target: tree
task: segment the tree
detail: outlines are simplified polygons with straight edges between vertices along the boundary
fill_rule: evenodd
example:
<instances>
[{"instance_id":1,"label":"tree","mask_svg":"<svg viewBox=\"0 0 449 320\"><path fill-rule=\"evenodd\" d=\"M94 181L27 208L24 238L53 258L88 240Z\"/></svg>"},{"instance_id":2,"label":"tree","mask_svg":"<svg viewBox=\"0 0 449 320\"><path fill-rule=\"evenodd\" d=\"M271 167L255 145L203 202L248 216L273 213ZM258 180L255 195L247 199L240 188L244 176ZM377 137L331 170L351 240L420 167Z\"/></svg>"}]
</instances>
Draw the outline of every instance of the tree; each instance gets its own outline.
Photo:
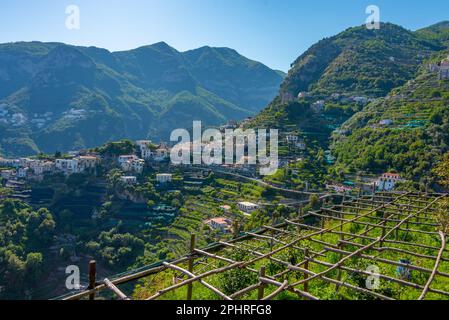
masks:
<instances>
[{"instance_id":1,"label":"tree","mask_svg":"<svg viewBox=\"0 0 449 320\"><path fill-rule=\"evenodd\" d=\"M436 219L438 223L438 227L439 231L441 231L446 234L449 232L449 197L445 197L437 202L437 212Z\"/></svg>"},{"instance_id":2,"label":"tree","mask_svg":"<svg viewBox=\"0 0 449 320\"><path fill-rule=\"evenodd\" d=\"M147 206L150 208L154 207L155 205L155 201L151 200L148 200L147 202Z\"/></svg>"},{"instance_id":3,"label":"tree","mask_svg":"<svg viewBox=\"0 0 449 320\"><path fill-rule=\"evenodd\" d=\"M241 227L238 221L237 220L233 220L232 225L232 234L234 239L239 237L241 231Z\"/></svg>"},{"instance_id":4,"label":"tree","mask_svg":"<svg viewBox=\"0 0 449 320\"><path fill-rule=\"evenodd\" d=\"M449 187L449 153L446 153L443 158L443 159L434 170L434 172L438 177L440 179L440 183L445 187Z\"/></svg>"},{"instance_id":5,"label":"tree","mask_svg":"<svg viewBox=\"0 0 449 320\"><path fill-rule=\"evenodd\" d=\"M27 277L30 281L35 282L42 272L43 258L42 253L29 253L27 256L25 264L26 274L27 272Z\"/></svg>"},{"instance_id":6,"label":"tree","mask_svg":"<svg viewBox=\"0 0 449 320\"><path fill-rule=\"evenodd\" d=\"M28 233L34 236L36 240L44 244L50 242L53 238L54 231L56 227L56 224L50 212L46 208L42 208L35 212L31 213L28 222Z\"/></svg>"},{"instance_id":7,"label":"tree","mask_svg":"<svg viewBox=\"0 0 449 320\"><path fill-rule=\"evenodd\" d=\"M318 196L314 194L310 196L309 201L311 208L315 210L319 209L320 205L320 200Z\"/></svg>"},{"instance_id":8,"label":"tree","mask_svg":"<svg viewBox=\"0 0 449 320\"><path fill-rule=\"evenodd\" d=\"M224 273L219 274L219 281L220 287L225 294L229 295L239 291L253 284L257 281L257 275L250 271L246 269L242 268L236 268L231 270ZM248 256L246 252L240 250L236 250L232 253L231 258L235 261L245 261Z\"/></svg>"},{"instance_id":9,"label":"tree","mask_svg":"<svg viewBox=\"0 0 449 320\"><path fill-rule=\"evenodd\" d=\"M11 289L15 290L19 290L23 287L23 283L25 275L25 264L16 254L12 253L8 253L6 272L5 276L6 284L11 287Z\"/></svg>"}]
</instances>

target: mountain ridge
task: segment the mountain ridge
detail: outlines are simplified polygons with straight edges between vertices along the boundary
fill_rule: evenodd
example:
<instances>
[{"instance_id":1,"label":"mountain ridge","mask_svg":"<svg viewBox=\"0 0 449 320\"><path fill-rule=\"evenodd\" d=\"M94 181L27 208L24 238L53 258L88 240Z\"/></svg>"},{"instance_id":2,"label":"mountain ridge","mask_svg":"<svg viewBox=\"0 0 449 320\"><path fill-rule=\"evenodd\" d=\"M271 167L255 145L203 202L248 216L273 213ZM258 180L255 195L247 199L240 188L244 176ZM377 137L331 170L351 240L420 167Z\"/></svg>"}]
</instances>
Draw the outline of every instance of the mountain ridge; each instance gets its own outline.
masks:
<instances>
[{"instance_id":1,"label":"mountain ridge","mask_svg":"<svg viewBox=\"0 0 449 320\"><path fill-rule=\"evenodd\" d=\"M35 42L0 43L0 104L8 113L0 124L3 137L0 141L0 152L6 155L26 155L38 152L68 151L77 148L94 147L112 139L129 138L133 139L144 138L168 140L169 134L175 128L190 128L192 119L201 120L207 125L219 125L229 120L239 120L255 113L265 106L275 95L282 80L282 75L260 63L244 57L233 49L206 47L180 52L163 42L153 44L126 51L111 52L103 48L74 46L55 42ZM96 131L93 127L94 122L103 124ZM170 110L176 110L176 114L170 115Z\"/></svg>"}]
</instances>

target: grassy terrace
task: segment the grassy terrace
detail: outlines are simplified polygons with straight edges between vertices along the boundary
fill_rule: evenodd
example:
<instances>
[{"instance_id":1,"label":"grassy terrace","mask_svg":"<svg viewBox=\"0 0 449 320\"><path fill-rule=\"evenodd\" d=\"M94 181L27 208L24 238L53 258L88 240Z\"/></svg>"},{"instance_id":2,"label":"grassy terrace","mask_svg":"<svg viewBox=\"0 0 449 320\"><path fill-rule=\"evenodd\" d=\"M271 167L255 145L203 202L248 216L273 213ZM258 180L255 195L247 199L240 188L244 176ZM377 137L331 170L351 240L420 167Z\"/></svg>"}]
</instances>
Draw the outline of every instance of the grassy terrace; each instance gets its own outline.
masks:
<instances>
[{"instance_id":1,"label":"grassy terrace","mask_svg":"<svg viewBox=\"0 0 449 320\"><path fill-rule=\"evenodd\" d=\"M382 193L373 197L364 197L308 213L295 221L287 221L275 226L266 226L254 233L247 233L244 237L227 242L216 243L203 250L196 250L189 255L176 261L158 263L152 266L110 278L111 282L99 281L96 291L100 290L97 298L117 299L117 295L126 296L132 299L190 299L189 286L192 285L191 298L196 299L415 299L449 299L449 254L445 242L445 235L440 232L443 220L448 221L447 212L442 209L442 202L448 198L444 195L404 194ZM88 291L69 298L81 298L87 295ZM101 290L107 288L103 283L108 283L110 290Z\"/></svg>"}]
</instances>

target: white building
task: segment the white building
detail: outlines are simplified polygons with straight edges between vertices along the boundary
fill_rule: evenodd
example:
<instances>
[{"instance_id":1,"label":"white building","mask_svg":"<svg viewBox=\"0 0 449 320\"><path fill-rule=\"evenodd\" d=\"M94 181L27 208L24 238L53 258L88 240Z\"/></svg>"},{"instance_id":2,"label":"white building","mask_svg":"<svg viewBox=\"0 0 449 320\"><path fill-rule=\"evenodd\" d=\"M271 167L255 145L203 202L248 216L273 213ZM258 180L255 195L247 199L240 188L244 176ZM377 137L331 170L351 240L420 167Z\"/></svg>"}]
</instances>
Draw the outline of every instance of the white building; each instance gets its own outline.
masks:
<instances>
[{"instance_id":1,"label":"white building","mask_svg":"<svg viewBox=\"0 0 449 320\"><path fill-rule=\"evenodd\" d=\"M298 99L302 99L307 97L307 92L299 92L298 97Z\"/></svg>"},{"instance_id":2,"label":"white building","mask_svg":"<svg viewBox=\"0 0 449 320\"><path fill-rule=\"evenodd\" d=\"M20 160L14 159L9 159L1 158L0 156L0 166L3 167L12 167L17 168L20 164Z\"/></svg>"},{"instance_id":3,"label":"white building","mask_svg":"<svg viewBox=\"0 0 449 320\"><path fill-rule=\"evenodd\" d=\"M226 233L230 231L232 226L232 221L229 219L222 217L218 217L220 218L215 218L205 221L205 224L209 226L211 229L220 231L221 232Z\"/></svg>"},{"instance_id":4,"label":"white building","mask_svg":"<svg viewBox=\"0 0 449 320\"><path fill-rule=\"evenodd\" d=\"M143 172L145 164L145 161L142 159L136 159L131 162L132 170L137 173L141 174Z\"/></svg>"},{"instance_id":5,"label":"white building","mask_svg":"<svg viewBox=\"0 0 449 320\"><path fill-rule=\"evenodd\" d=\"M28 163L28 168L30 168L33 172L36 175L40 176L44 174L45 173L54 171L55 167L55 165L54 163L49 161L44 161L36 160Z\"/></svg>"},{"instance_id":6,"label":"white building","mask_svg":"<svg viewBox=\"0 0 449 320\"><path fill-rule=\"evenodd\" d=\"M400 182L401 178L399 174L389 173L383 173L378 179L375 183L377 190L382 191L392 191L395 187L396 183Z\"/></svg>"},{"instance_id":7,"label":"white building","mask_svg":"<svg viewBox=\"0 0 449 320\"><path fill-rule=\"evenodd\" d=\"M439 79L442 80L449 79L449 56L448 58L442 61L440 65L439 72Z\"/></svg>"},{"instance_id":8,"label":"white building","mask_svg":"<svg viewBox=\"0 0 449 320\"><path fill-rule=\"evenodd\" d=\"M8 180L14 178L16 175L16 171L14 170L1 170L0 172L0 176L4 179Z\"/></svg>"},{"instance_id":9,"label":"white building","mask_svg":"<svg viewBox=\"0 0 449 320\"><path fill-rule=\"evenodd\" d=\"M440 80L444 80L449 79L449 55L447 58L443 60L438 64L429 64L428 68L430 72L434 72L438 73L438 79Z\"/></svg>"},{"instance_id":10,"label":"white building","mask_svg":"<svg viewBox=\"0 0 449 320\"><path fill-rule=\"evenodd\" d=\"M379 125L384 126L389 126L393 124L393 120L389 119L384 119L386 120L381 120L379 123Z\"/></svg>"},{"instance_id":11,"label":"white building","mask_svg":"<svg viewBox=\"0 0 449 320\"><path fill-rule=\"evenodd\" d=\"M292 134L288 134L287 133L286 138L287 143L296 143L299 139L300 138L296 135Z\"/></svg>"},{"instance_id":12,"label":"white building","mask_svg":"<svg viewBox=\"0 0 449 320\"><path fill-rule=\"evenodd\" d=\"M141 159L134 155L124 155L119 157L118 161L120 166L123 171L128 172L133 171L137 173L142 173L145 165L145 160Z\"/></svg>"},{"instance_id":13,"label":"white building","mask_svg":"<svg viewBox=\"0 0 449 320\"><path fill-rule=\"evenodd\" d=\"M246 213L251 213L259 208L260 207L256 204L249 202L241 202L237 203L238 208L242 211Z\"/></svg>"},{"instance_id":14,"label":"white building","mask_svg":"<svg viewBox=\"0 0 449 320\"><path fill-rule=\"evenodd\" d=\"M99 162L99 158L98 158L94 156L79 156L77 159L79 163L79 167L80 171L84 171L88 169L92 169L96 167Z\"/></svg>"},{"instance_id":15,"label":"white building","mask_svg":"<svg viewBox=\"0 0 449 320\"><path fill-rule=\"evenodd\" d=\"M167 183L172 181L172 174L157 174L156 177L156 181L159 183Z\"/></svg>"},{"instance_id":16,"label":"white building","mask_svg":"<svg viewBox=\"0 0 449 320\"><path fill-rule=\"evenodd\" d=\"M139 148L141 154L141 158L145 160L150 160L153 156L153 152L151 149L152 142L149 140L138 140L140 141L136 141L136 143Z\"/></svg>"},{"instance_id":17,"label":"white building","mask_svg":"<svg viewBox=\"0 0 449 320\"><path fill-rule=\"evenodd\" d=\"M121 181L126 184L131 185L133 185L137 183L137 177L133 176L122 176L121 178L120 176L120 181Z\"/></svg>"},{"instance_id":18,"label":"white building","mask_svg":"<svg viewBox=\"0 0 449 320\"><path fill-rule=\"evenodd\" d=\"M149 148L143 148L145 149L141 149L141 156L144 160L148 160L152 159L154 155L153 151Z\"/></svg>"},{"instance_id":19,"label":"white building","mask_svg":"<svg viewBox=\"0 0 449 320\"><path fill-rule=\"evenodd\" d=\"M136 140L136 145L141 149L148 148L151 143L152 145L152 141L148 140L138 140L137 142Z\"/></svg>"},{"instance_id":20,"label":"white building","mask_svg":"<svg viewBox=\"0 0 449 320\"><path fill-rule=\"evenodd\" d=\"M29 170L31 170L27 167L20 167L17 172L17 176L19 179L23 179L27 178Z\"/></svg>"},{"instance_id":21,"label":"white building","mask_svg":"<svg viewBox=\"0 0 449 320\"><path fill-rule=\"evenodd\" d=\"M139 158L135 155L121 155L120 157L119 155L118 161L119 165L122 165L123 163L130 162Z\"/></svg>"},{"instance_id":22,"label":"white building","mask_svg":"<svg viewBox=\"0 0 449 320\"><path fill-rule=\"evenodd\" d=\"M55 164L56 169L63 172L65 175L69 175L77 173L79 173L79 164L77 159L56 159Z\"/></svg>"},{"instance_id":23,"label":"white building","mask_svg":"<svg viewBox=\"0 0 449 320\"><path fill-rule=\"evenodd\" d=\"M170 153L169 149L165 147L161 147L156 150L154 155L153 156L154 161L158 162L162 162L166 160L169 157Z\"/></svg>"},{"instance_id":24,"label":"white building","mask_svg":"<svg viewBox=\"0 0 449 320\"><path fill-rule=\"evenodd\" d=\"M295 143L296 148L300 149L301 150L305 150L307 146L305 142L306 141L300 140L299 141Z\"/></svg>"}]
</instances>

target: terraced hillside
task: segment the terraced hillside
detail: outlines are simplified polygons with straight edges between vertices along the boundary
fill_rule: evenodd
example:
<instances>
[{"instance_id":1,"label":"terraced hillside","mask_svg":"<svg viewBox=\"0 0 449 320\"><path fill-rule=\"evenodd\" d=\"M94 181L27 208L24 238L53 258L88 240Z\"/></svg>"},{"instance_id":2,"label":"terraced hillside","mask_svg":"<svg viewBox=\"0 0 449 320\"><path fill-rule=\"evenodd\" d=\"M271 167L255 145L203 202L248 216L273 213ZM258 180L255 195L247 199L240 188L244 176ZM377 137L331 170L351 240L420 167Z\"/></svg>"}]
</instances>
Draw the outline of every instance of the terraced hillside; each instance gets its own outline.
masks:
<instances>
[{"instance_id":1,"label":"terraced hillside","mask_svg":"<svg viewBox=\"0 0 449 320\"><path fill-rule=\"evenodd\" d=\"M422 62L432 54L445 48L445 45L435 38L430 39L419 33L409 31L393 24L386 23L381 25L380 30L367 30L364 26L351 28L333 37L324 39L313 46L303 54L292 64L292 68L282 85L278 97L265 109L259 114L253 122L254 127L261 127L265 126L283 128L288 125L305 132L310 131L315 134L318 140L326 141L330 133L356 112L361 110L360 104L351 102L347 99L343 99L341 103L334 103L332 96L336 94L347 98L358 96L372 99L386 96L393 89L404 84L409 80L414 78ZM312 104L322 99L327 102L323 110L314 110Z\"/></svg>"},{"instance_id":2,"label":"terraced hillside","mask_svg":"<svg viewBox=\"0 0 449 320\"><path fill-rule=\"evenodd\" d=\"M422 67L418 76L401 87L394 90L384 99L380 99L369 105L362 111L355 115L343 125L339 133L334 135L333 151L337 158L337 165L350 172L361 170L374 173L378 173L390 170L396 170L408 178L418 179L428 172L449 148L449 111L447 107L449 102L449 80L439 80L437 74L429 70L426 63ZM441 60L444 55L438 55L428 63Z\"/></svg>"},{"instance_id":3,"label":"terraced hillside","mask_svg":"<svg viewBox=\"0 0 449 320\"><path fill-rule=\"evenodd\" d=\"M227 242L215 243L202 250L194 249L190 255L175 260L161 262L101 281L97 288L103 298L113 299L117 296L130 299L168 300L189 299L222 299L227 300L270 299L345 300L373 299L380 300L449 299L449 259L444 231L447 226L440 219L448 196L443 194L392 193L379 193L375 195L353 199L344 199L342 203L310 212L294 221L286 220L281 224L267 225L256 231L246 233L243 237ZM71 300L86 297L90 291L64 297ZM140 284L132 291L123 284L138 280Z\"/></svg>"}]
</instances>

